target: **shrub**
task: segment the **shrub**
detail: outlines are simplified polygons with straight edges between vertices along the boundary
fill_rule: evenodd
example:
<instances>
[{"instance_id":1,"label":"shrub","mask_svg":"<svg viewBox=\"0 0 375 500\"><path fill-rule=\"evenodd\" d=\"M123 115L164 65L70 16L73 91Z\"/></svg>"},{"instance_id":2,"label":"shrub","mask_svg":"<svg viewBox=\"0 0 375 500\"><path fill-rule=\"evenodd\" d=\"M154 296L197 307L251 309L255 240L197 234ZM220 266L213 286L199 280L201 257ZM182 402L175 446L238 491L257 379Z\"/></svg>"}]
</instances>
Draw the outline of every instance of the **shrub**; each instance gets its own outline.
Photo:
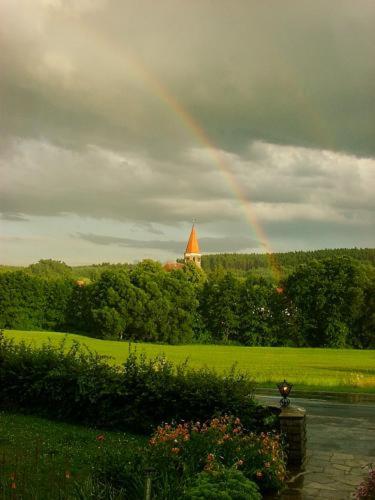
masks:
<instances>
[{"instance_id":1,"label":"shrub","mask_svg":"<svg viewBox=\"0 0 375 500\"><path fill-rule=\"evenodd\" d=\"M203 472L194 477L186 489L184 499L187 500L261 500L261 496L258 487L254 482L247 479L241 471L234 469L228 469L224 468L218 471L209 472Z\"/></svg>"},{"instance_id":2,"label":"shrub","mask_svg":"<svg viewBox=\"0 0 375 500\"><path fill-rule=\"evenodd\" d=\"M175 367L163 358L147 359L131 351L123 367L110 366L106 357L98 355L75 343L68 348L65 341L58 346L47 344L38 349L24 343L18 344L0 335L0 407L17 408L51 417L108 428L146 433L150 433L159 423L174 420L206 420L215 415L230 414L239 415L245 426L252 430L262 429L269 412L261 406L256 404L252 396L254 384L248 377L233 370L223 376L209 369L192 370L185 364Z\"/></svg>"},{"instance_id":3,"label":"shrub","mask_svg":"<svg viewBox=\"0 0 375 500\"><path fill-rule=\"evenodd\" d=\"M285 466L278 436L266 434L256 435L245 431L238 418L225 416L220 418L214 418L202 425L198 422L159 426L146 447L133 447L129 451L120 447L108 446L104 438L101 444L92 469L93 483L121 494L130 499L140 498L145 484L145 470L152 468L152 498L161 500L190 499L213 499L215 494L218 499L260 499L259 489L263 491L280 489L285 475Z\"/></svg>"},{"instance_id":4,"label":"shrub","mask_svg":"<svg viewBox=\"0 0 375 500\"><path fill-rule=\"evenodd\" d=\"M368 476L364 480L358 487L355 493L354 499L358 500L375 500L375 469L371 463L368 467Z\"/></svg>"},{"instance_id":5,"label":"shrub","mask_svg":"<svg viewBox=\"0 0 375 500\"><path fill-rule=\"evenodd\" d=\"M253 480L258 483L262 490L277 489L281 487L286 474L284 455L279 436L268 433L255 434L247 432L242 425L240 419L228 416L218 417L203 424L199 422L159 426L150 441L150 454L151 462L157 464L158 470L169 477L180 476L180 481L184 475L191 476L202 471L211 472L219 471L224 467L235 468L241 471L247 479Z\"/></svg>"}]
</instances>

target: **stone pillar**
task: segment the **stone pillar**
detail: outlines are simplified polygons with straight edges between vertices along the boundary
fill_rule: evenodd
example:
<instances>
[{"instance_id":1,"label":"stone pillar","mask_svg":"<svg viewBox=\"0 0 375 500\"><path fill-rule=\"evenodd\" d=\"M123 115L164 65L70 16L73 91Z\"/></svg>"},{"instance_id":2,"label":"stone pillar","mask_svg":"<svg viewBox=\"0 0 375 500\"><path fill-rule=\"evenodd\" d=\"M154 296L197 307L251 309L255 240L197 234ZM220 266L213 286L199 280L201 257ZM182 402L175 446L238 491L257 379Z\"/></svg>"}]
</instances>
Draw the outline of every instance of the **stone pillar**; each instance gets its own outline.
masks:
<instances>
[{"instance_id":1,"label":"stone pillar","mask_svg":"<svg viewBox=\"0 0 375 500\"><path fill-rule=\"evenodd\" d=\"M306 409L290 406L289 406L282 409L279 415L281 430L285 438L287 446L287 459L288 465L293 465L295 466L302 465L305 459L306 451Z\"/></svg>"}]
</instances>

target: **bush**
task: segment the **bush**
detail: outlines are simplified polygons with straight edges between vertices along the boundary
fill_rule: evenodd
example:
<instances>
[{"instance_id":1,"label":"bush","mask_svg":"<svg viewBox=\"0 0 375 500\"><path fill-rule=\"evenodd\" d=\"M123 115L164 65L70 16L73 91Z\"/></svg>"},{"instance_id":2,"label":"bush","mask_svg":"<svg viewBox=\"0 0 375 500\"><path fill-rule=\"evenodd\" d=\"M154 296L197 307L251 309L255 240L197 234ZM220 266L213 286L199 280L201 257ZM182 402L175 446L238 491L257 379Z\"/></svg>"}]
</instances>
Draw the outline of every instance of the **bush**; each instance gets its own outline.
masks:
<instances>
[{"instance_id":1,"label":"bush","mask_svg":"<svg viewBox=\"0 0 375 500\"><path fill-rule=\"evenodd\" d=\"M129 450L119 447L107 446L104 436L92 470L94 484L124 494L124 498L135 499L140 498L146 477L145 472L148 468L152 478L152 498L163 500L187 499L212 499L216 497L223 500L238 499L260 499L259 489L264 492L281 488L285 473L284 457L278 435L264 434L257 435L245 431L238 418L226 416L212 419L203 424L198 422L159 426L146 447L133 448Z\"/></svg>"},{"instance_id":2,"label":"bush","mask_svg":"<svg viewBox=\"0 0 375 500\"><path fill-rule=\"evenodd\" d=\"M162 357L148 360L131 351L123 367L110 366L107 358L90 351L74 342L69 348L64 341L58 347L48 344L38 349L24 343L18 344L0 335L0 406L24 410L55 418L108 428L146 433L150 433L160 422L186 420L206 420L215 415L230 414L239 415L245 426L250 430L264 429L264 422L269 416L269 411L254 402L253 395L254 384L246 375L237 373L234 369L224 376L207 369L193 370L185 364L175 367Z\"/></svg>"},{"instance_id":3,"label":"bush","mask_svg":"<svg viewBox=\"0 0 375 500\"><path fill-rule=\"evenodd\" d=\"M261 500L261 496L258 487L254 482L247 479L242 472L235 469L227 469L223 468L222 470L209 473L203 472L194 477L190 486L187 487L184 498L186 500Z\"/></svg>"},{"instance_id":4,"label":"bush","mask_svg":"<svg viewBox=\"0 0 375 500\"><path fill-rule=\"evenodd\" d=\"M357 500L375 500L375 469L371 463L368 467L368 476L364 480L358 487L353 497Z\"/></svg>"},{"instance_id":5,"label":"bush","mask_svg":"<svg viewBox=\"0 0 375 500\"><path fill-rule=\"evenodd\" d=\"M203 424L199 422L192 424L187 423L183 424L159 426L156 432L150 441L150 451L151 463L157 464L158 470L168 477L178 477L177 482L181 481L184 475L190 477L202 471L215 473L223 468L234 468L240 470L247 479L257 482L263 491L273 489L279 489L282 485L286 473L283 450L280 441L279 435L266 433L258 435L246 431L238 418L224 416L219 418L215 418Z\"/></svg>"}]
</instances>

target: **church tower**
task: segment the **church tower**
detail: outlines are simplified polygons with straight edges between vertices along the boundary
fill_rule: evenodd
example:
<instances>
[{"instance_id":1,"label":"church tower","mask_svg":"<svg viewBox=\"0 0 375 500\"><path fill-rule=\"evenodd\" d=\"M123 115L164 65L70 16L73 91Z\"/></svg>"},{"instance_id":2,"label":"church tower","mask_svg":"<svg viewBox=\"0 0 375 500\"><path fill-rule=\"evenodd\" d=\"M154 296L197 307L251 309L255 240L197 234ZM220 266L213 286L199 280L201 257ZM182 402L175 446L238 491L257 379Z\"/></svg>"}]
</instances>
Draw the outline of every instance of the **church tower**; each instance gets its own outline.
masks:
<instances>
[{"instance_id":1,"label":"church tower","mask_svg":"<svg viewBox=\"0 0 375 500\"><path fill-rule=\"evenodd\" d=\"M198 241L194 224L193 224L190 235L184 255L184 259L185 263L190 262L194 262L200 269L201 265L201 254Z\"/></svg>"}]
</instances>

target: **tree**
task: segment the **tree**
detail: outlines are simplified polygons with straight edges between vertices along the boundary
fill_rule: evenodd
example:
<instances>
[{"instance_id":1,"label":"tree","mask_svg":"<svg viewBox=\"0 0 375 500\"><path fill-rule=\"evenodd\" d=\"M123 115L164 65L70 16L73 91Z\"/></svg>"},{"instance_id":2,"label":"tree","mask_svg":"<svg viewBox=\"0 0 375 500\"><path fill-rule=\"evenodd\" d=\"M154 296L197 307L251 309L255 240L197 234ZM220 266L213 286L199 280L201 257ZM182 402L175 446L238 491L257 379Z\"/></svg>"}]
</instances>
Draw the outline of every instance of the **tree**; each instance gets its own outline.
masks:
<instances>
[{"instance_id":1,"label":"tree","mask_svg":"<svg viewBox=\"0 0 375 500\"><path fill-rule=\"evenodd\" d=\"M38 329L42 328L46 301L45 293L44 281L37 277L32 277L21 271L5 273L0 275L0 328L27 329Z\"/></svg>"},{"instance_id":2,"label":"tree","mask_svg":"<svg viewBox=\"0 0 375 500\"><path fill-rule=\"evenodd\" d=\"M352 345L355 347L370 349L375 349L375 269L371 266L366 266L365 272L366 274L366 282L364 290L364 300L363 307L361 307L361 314L354 330L354 334L352 338Z\"/></svg>"},{"instance_id":3,"label":"tree","mask_svg":"<svg viewBox=\"0 0 375 500\"><path fill-rule=\"evenodd\" d=\"M224 274L219 272L211 277L205 284L202 292L201 303L201 313L207 329L211 334L213 339L225 342L229 340L238 340L239 336L240 316L240 281L235 275L229 272Z\"/></svg>"},{"instance_id":4,"label":"tree","mask_svg":"<svg viewBox=\"0 0 375 500\"><path fill-rule=\"evenodd\" d=\"M33 275L49 279L68 278L72 278L72 268L68 266L63 262L50 259L41 260L35 264L31 264L27 269L28 272Z\"/></svg>"},{"instance_id":5,"label":"tree","mask_svg":"<svg viewBox=\"0 0 375 500\"><path fill-rule=\"evenodd\" d=\"M313 261L308 264L301 265L286 281L286 293L296 310L297 324L308 346L341 347L354 344L351 334L354 330L364 304L364 291L366 282L363 267L352 259L345 257L333 257L318 261Z\"/></svg>"},{"instance_id":6,"label":"tree","mask_svg":"<svg viewBox=\"0 0 375 500\"><path fill-rule=\"evenodd\" d=\"M241 285L240 314L240 331L238 339L241 343L248 345L272 345L276 343L275 334L276 330L274 322L276 318L272 309L272 297L275 293L275 288L272 282L268 281L263 278L257 278L250 275Z\"/></svg>"},{"instance_id":7,"label":"tree","mask_svg":"<svg viewBox=\"0 0 375 500\"><path fill-rule=\"evenodd\" d=\"M115 338L122 339L130 334L131 329L138 323L142 301L140 296L140 292L131 284L128 272L121 270L116 272L112 271L105 271L97 282L93 286L91 296L91 314L93 327L95 331L100 337L107 338Z\"/></svg>"},{"instance_id":8,"label":"tree","mask_svg":"<svg viewBox=\"0 0 375 500\"><path fill-rule=\"evenodd\" d=\"M43 295L45 299L43 314L42 325L43 329L62 331L66 331L68 324L67 320L71 303L74 287L73 281L69 279L43 279L44 291Z\"/></svg>"},{"instance_id":9,"label":"tree","mask_svg":"<svg viewBox=\"0 0 375 500\"><path fill-rule=\"evenodd\" d=\"M135 265L130 274L130 278L133 285L142 290L146 297L142 311L141 324L141 330L137 334L137 338L172 343L188 342L192 339L196 315L197 305L196 288L191 277L192 275L181 270L169 272L165 271L160 264L147 260Z\"/></svg>"}]
</instances>

